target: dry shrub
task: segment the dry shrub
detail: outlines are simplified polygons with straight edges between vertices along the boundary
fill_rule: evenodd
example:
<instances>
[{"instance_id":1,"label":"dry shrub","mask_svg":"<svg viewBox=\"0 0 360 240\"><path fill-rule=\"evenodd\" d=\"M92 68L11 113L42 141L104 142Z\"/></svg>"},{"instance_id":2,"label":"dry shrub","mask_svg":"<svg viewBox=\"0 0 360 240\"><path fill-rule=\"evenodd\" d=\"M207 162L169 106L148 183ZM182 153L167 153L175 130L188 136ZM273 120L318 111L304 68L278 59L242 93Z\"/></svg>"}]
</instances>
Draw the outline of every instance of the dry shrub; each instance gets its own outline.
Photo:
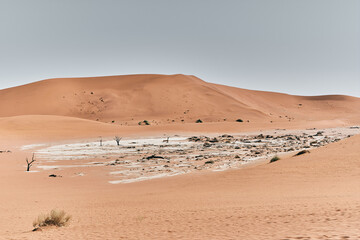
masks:
<instances>
[{"instance_id":1,"label":"dry shrub","mask_svg":"<svg viewBox=\"0 0 360 240\"><path fill-rule=\"evenodd\" d=\"M36 228L50 226L55 226L60 227L64 226L68 224L71 218L71 216L66 214L65 211L61 210L57 210L53 209L55 210L51 210L51 212L47 214L42 214L37 217L34 221L33 223L33 227Z\"/></svg>"}]
</instances>

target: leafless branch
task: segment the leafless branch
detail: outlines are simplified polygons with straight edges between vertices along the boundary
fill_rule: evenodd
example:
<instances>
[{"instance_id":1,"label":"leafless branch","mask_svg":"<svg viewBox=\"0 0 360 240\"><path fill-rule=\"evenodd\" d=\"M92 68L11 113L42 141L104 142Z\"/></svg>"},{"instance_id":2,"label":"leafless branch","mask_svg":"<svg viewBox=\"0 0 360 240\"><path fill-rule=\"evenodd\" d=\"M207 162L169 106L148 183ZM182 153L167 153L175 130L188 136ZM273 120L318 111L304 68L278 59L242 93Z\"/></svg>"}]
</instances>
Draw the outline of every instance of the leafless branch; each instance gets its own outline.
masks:
<instances>
[{"instance_id":1,"label":"leafless branch","mask_svg":"<svg viewBox=\"0 0 360 240\"><path fill-rule=\"evenodd\" d=\"M32 159L29 163L29 161L27 157L26 159L27 167L27 171L30 171L30 169L33 163L36 161L34 153L33 152Z\"/></svg>"}]
</instances>

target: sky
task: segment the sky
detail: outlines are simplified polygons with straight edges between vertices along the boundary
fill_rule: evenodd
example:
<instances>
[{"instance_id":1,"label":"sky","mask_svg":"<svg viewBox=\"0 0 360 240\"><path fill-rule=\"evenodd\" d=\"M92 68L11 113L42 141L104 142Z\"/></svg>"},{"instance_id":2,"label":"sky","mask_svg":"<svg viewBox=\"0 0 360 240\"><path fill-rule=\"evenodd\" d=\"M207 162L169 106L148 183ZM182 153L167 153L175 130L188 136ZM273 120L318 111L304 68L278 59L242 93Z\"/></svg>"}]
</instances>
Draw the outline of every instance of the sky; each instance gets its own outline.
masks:
<instances>
[{"instance_id":1,"label":"sky","mask_svg":"<svg viewBox=\"0 0 360 240\"><path fill-rule=\"evenodd\" d=\"M167 74L185 74L194 75L206 81L243 88L281 92L299 95L344 94L360 97L360 0L354 0L166 0L0 0L0 89L6 88L50 78L117 75L146 73Z\"/></svg>"}]
</instances>

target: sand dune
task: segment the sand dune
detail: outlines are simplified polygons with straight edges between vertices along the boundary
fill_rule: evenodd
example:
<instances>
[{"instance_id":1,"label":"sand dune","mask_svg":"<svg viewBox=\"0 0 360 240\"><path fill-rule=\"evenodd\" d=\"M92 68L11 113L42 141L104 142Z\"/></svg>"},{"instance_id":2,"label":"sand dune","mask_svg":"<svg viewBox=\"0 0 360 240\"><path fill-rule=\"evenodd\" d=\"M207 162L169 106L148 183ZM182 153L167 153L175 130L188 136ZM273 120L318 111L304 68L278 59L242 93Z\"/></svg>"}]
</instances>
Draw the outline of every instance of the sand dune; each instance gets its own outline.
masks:
<instances>
[{"instance_id":1,"label":"sand dune","mask_svg":"<svg viewBox=\"0 0 360 240\"><path fill-rule=\"evenodd\" d=\"M101 136L110 140L116 135L124 136L166 136L178 134L182 136L250 132L285 129L325 128L360 124L360 98L336 95L307 97L268 92L248 90L208 83L193 76L179 75L132 75L89 78L51 79L0 91L0 213L0 239L263 239L360 239L358 224L360 217L359 160L360 136L356 136L315 149L311 149L310 153L295 157L289 153L281 156L281 160L268 165L268 159L245 168L220 172L205 171L126 184L109 184L109 166L80 168L75 166L63 169L51 168L47 171L25 172L25 158L32 156L33 148L21 148L22 145L46 143L49 147L76 141L93 141ZM52 228L39 232L32 232L31 222L41 213L55 208L64 209L74 217L69 227ZM147 119L151 126L138 126L138 122ZM42 160L38 159L32 170L38 170ZM56 173L64 177L49 178L49 173ZM202 119L204 123L196 124L195 119ZM239 118L244 119L242 123L235 122ZM74 160L75 163L82 164L81 160ZM105 161L109 161L106 157L100 156Z\"/></svg>"},{"instance_id":2,"label":"sand dune","mask_svg":"<svg viewBox=\"0 0 360 240\"><path fill-rule=\"evenodd\" d=\"M51 79L0 91L0 117L5 117L23 115L59 115L100 121L126 125L136 125L139 121L148 120L152 124L183 123L192 123L199 119L208 122L228 121L232 122L239 118L253 122L259 122L312 121L340 119L346 122L352 122L360 117L360 99L346 96L333 96L303 97L277 93L247 90L208 83L196 77L178 74L179 75L135 75L85 78Z\"/></svg>"},{"instance_id":3,"label":"sand dune","mask_svg":"<svg viewBox=\"0 0 360 240\"><path fill-rule=\"evenodd\" d=\"M322 120L335 120L333 119L356 122L360 115L358 109L360 106L360 99L355 97L340 95L308 96L298 96L272 92L254 91L219 85L214 84L216 88L220 88L223 92L233 97L237 100L247 104L251 108L256 109L271 117L271 121L281 121L281 119L291 121L299 121L303 120L307 121Z\"/></svg>"},{"instance_id":4,"label":"sand dune","mask_svg":"<svg viewBox=\"0 0 360 240\"><path fill-rule=\"evenodd\" d=\"M233 101L226 95L208 88L207 83L193 76L175 75L171 76L159 75L133 75L131 76L123 76L88 78L60 79L54 79L42 81L27 85L0 91L1 116L32 115L58 115L82 118L107 122L112 121L131 121L136 123L145 119L165 122L186 120L190 119L193 123L197 117L206 120L215 120L224 118L228 115L233 116L237 113L251 117L264 116L261 112L250 108L239 102Z\"/></svg>"}]
</instances>

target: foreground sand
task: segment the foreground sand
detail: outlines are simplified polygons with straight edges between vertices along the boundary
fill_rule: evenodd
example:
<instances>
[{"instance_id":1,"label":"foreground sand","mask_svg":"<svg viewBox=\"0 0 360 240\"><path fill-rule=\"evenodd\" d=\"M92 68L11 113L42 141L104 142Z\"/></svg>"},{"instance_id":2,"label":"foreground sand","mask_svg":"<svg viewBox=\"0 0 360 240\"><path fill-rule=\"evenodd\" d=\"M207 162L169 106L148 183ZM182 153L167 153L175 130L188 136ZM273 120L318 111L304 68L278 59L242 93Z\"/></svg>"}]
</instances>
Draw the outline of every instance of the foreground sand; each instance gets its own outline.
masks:
<instances>
[{"instance_id":1,"label":"foreground sand","mask_svg":"<svg viewBox=\"0 0 360 240\"><path fill-rule=\"evenodd\" d=\"M244 169L213 173L192 174L129 184L110 185L104 180L101 174L96 172L83 177L61 178L49 178L47 173L24 173L24 158L30 153L17 151L0 154L1 188L0 206L2 215L0 219L0 239L350 239L359 239L360 235L358 224L360 220L360 151L360 136L356 136L312 151L307 155L285 158L278 162ZM54 208L64 209L74 217L69 227L50 229L40 232L32 232L32 222L39 213L48 211ZM2 140L2 145L12 149L21 142L12 143Z\"/></svg>"}]
</instances>

